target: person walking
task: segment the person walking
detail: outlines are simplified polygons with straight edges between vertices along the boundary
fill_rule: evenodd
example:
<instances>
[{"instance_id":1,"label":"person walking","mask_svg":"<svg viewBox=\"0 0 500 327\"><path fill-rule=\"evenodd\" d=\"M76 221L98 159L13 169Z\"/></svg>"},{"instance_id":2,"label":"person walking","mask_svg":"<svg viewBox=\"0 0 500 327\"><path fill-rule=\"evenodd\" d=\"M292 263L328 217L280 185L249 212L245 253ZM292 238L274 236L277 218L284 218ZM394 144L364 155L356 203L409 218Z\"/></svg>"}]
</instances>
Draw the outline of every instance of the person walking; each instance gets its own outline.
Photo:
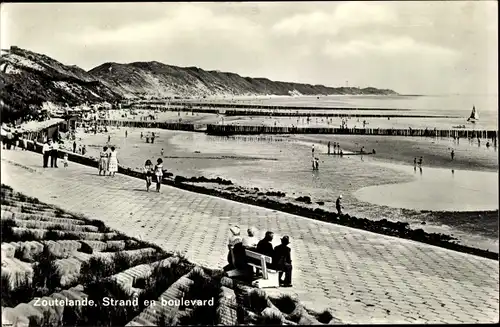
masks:
<instances>
[{"instance_id":1,"label":"person walking","mask_svg":"<svg viewBox=\"0 0 500 327\"><path fill-rule=\"evenodd\" d=\"M453 148L451 151L451 160L454 160L455 153Z\"/></svg>"},{"instance_id":2,"label":"person walking","mask_svg":"<svg viewBox=\"0 0 500 327\"><path fill-rule=\"evenodd\" d=\"M57 164L58 154L59 145L58 141L54 141L52 145L52 148L50 153L51 159L51 167L56 168L58 168Z\"/></svg>"},{"instance_id":3,"label":"person walking","mask_svg":"<svg viewBox=\"0 0 500 327\"><path fill-rule=\"evenodd\" d=\"M43 160L43 168L47 168L48 166L48 161L50 156L51 148L51 141L49 140L50 141L45 141L42 148Z\"/></svg>"},{"instance_id":4,"label":"person walking","mask_svg":"<svg viewBox=\"0 0 500 327\"><path fill-rule=\"evenodd\" d=\"M414 168L416 168L417 164L417 158L415 157L413 162L414 164Z\"/></svg>"},{"instance_id":5,"label":"person walking","mask_svg":"<svg viewBox=\"0 0 500 327\"><path fill-rule=\"evenodd\" d=\"M312 148L312 157L314 157L315 148L313 143Z\"/></svg>"},{"instance_id":6,"label":"person walking","mask_svg":"<svg viewBox=\"0 0 500 327\"><path fill-rule=\"evenodd\" d=\"M152 163L151 160L147 159L144 166L144 170L146 181L147 192L149 192L149 189L152 183L152 177L154 172L154 168Z\"/></svg>"},{"instance_id":7,"label":"person walking","mask_svg":"<svg viewBox=\"0 0 500 327\"><path fill-rule=\"evenodd\" d=\"M141 132L140 137L140 139L143 139L143 132Z\"/></svg>"},{"instance_id":8,"label":"person walking","mask_svg":"<svg viewBox=\"0 0 500 327\"><path fill-rule=\"evenodd\" d=\"M107 153L108 147L106 146L104 146L102 151L100 152L99 156L100 156L98 168L99 170L99 175L100 177L102 172L105 177L108 166L108 151Z\"/></svg>"},{"instance_id":9,"label":"person walking","mask_svg":"<svg viewBox=\"0 0 500 327\"><path fill-rule=\"evenodd\" d=\"M85 155L87 151L86 146L87 145L83 145L82 150L82 155Z\"/></svg>"},{"instance_id":10,"label":"person walking","mask_svg":"<svg viewBox=\"0 0 500 327\"><path fill-rule=\"evenodd\" d=\"M340 214L341 216L342 212L343 207L341 202L342 198L342 194L341 196L340 194L336 201L336 208L339 216Z\"/></svg>"},{"instance_id":11,"label":"person walking","mask_svg":"<svg viewBox=\"0 0 500 327\"><path fill-rule=\"evenodd\" d=\"M77 145L75 140L73 143L73 153L77 153L76 152Z\"/></svg>"},{"instance_id":12,"label":"person walking","mask_svg":"<svg viewBox=\"0 0 500 327\"><path fill-rule=\"evenodd\" d=\"M128 136L128 132L126 129L125 134L125 138L129 137Z\"/></svg>"},{"instance_id":13,"label":"person walking","mask_svg":"<svg viewBox=\"0 0 500 327\"><path fill-rule=\"evenodd\" d=\"M164 154L164 150L162 147L161 151L161 155L163 158Z\"/></svg>"},{"instance_id":14,"label":"person walking","mask_svg":"<svg viewBox=\"0 0 500 327\"><path fill-rule=\"evenodd\" d=\"M27 137L28 136L24 135L22 140L23 144L23 150L24 150L26 151L28 146L27 145Z\"/></svg>"},{"instance_id":15,"label":"person walking","mask_svg":"<svg viewBox=\"0 0 500 327\"><path fill-rule=\"evenodd\" d=\"M117 152L115 151L115 147L112 146L111 148L111 152L109 153L108 168L109 175L114 177L116 173L118 170L118 165Z\"/></svg>"},{"instance_id":16,"label":"person walking","mask_svg":"<svg viewBox=\"0 0 500 327\"><path fill-rule=\"evenodd\" d=\"M418 164L420 168L422 167L423 159L422 155L419 159Z\"/></svg>"},{"instance_id":17,"label":"person walking","mask_svg":"<svg viewBox=\"0 0 500 327\"><path fill-rule=\"evenodd\" d=\"M328 147L328 155L330 155L330 151L331 143L329 140L327 147Z\"/></svg>"},{"instance_id":18,"label":"person walking","mask_svg":"<svg viewBox=\"0 0 500 327\"><path fill-rule=\"evenodd\" d=\"M319 159L316 157L314 161L315 170L319 170Z\"/></svg>"},{"instance_id":19,"label":"person walking","mask_svg":"<svg viewBox=\"0 0 500 327\"><path fill-rule=\"evenodd\" d=\"M108 141L107 142L109 143L111 138L109 134L108 136Z\"/></svg>"},{"instance_id":20,"label":"person walking","mask_svg":"<svg viewBox=\"0 0 500 327\"><path fill-rule=\"evenodd\" d=\"M334 154L336 154L337 143L335 141L333 144Z\"/></svg>"},{"instance_id":21,"label":"person walking","mask_svg":"<svg viewBox=\"0 0 500 327\"><path fill-rule=\"evenodd\" d=\"M69 167L68 166L68 153L65 153L63 159L63 163L65 168Z\"/></svg>"},{"instance_id":22,"label":"person walking","mask_svg":"<svg viewBox=\"0 0 500 327\"><path fill-rule=\"evenodd\" d=\"M161 158L160 158L157 160L157 164L154 169L156 178L156 188L157 192L160 192L161 185L163 177L163 162Z\"/></svg>"},{"instance_id":23,"label":"person walking","mask_svg":"<svg viewBox=\"0 0 500 327\"><path fill-rule=\"evenodd\" d=\"M279 285L283 287L293 287L291 282L292 278L292 269L291 250L288 246L290 243L288 236L284 236L281 240L281 244L277 246L274 250L274 254L272 262L275 269L279 271L278 276L279 281ZM282 280L283 273L285 276L284 280Z\"/></svg>"}]
</instances>

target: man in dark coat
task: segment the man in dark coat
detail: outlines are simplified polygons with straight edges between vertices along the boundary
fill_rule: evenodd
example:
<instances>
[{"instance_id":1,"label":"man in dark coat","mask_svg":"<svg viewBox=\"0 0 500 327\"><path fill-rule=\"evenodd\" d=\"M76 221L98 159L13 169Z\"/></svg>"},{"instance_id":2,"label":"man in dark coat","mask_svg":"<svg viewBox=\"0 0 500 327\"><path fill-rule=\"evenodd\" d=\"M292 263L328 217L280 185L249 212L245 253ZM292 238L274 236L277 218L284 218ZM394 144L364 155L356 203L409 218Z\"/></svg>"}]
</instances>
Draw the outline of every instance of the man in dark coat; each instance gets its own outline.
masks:
<instances>
[{"instance_id":1,"label":"man in dark coat","mask_svg":"<svg viewBox=\"0 0 500 327\"><path fill-rule=\"evenodd\" d=\"M287 287L292 287L291 281L292 277L292 270L291 249L287 246L290 242L288 236L284 236L281 240L281 244L277 246L274 250L273 265L275 269L279 270L279 276L278 274L279 282L280 286ZM283 281L282 278L283 274L285 274L285 278Z\"/></svg>"},{"instance_id":2,"label":"man in dark coat","mask_svg":"<svg viewBox=\"0 0 500 327\"><path fill-rule=\"evenodd\" d=\"M274 253L272 242L274 234L273 232L269 231L267 231L263 239L259 241L257 245L256 252L263 254L272 258Z\"/></svg>"}]
</instances>

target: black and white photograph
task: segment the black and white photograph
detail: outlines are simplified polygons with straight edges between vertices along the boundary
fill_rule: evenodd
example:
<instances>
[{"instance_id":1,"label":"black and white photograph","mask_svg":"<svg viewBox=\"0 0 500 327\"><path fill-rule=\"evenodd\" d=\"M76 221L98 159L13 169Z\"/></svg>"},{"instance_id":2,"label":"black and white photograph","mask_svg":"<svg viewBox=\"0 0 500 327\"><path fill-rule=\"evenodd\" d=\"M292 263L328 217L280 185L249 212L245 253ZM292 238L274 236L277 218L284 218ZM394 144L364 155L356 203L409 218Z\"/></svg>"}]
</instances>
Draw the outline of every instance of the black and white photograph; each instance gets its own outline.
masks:
<instances>
[{"instance_id":1,"label":"black and white photograph","mask_svg":"<svg viewBox=\"0 0 500 327\"><path fill-rule=\"evenodd\" d=\"M428 324L491 324L499 321L498 2L492 0L470 1L116 2L4 2L0 5L1 241L1 287L2 327L118 326Z\"/></svg>"}]
</instances>

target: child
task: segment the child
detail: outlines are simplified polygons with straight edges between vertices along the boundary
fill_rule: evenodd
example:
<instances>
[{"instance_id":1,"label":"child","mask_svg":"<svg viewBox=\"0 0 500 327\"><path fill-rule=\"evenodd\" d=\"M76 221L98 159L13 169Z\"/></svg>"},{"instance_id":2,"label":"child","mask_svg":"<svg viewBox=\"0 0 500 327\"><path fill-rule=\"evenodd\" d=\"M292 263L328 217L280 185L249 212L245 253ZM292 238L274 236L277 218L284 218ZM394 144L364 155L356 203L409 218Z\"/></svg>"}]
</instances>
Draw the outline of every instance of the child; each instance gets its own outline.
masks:
<instances>
[{"instance_id":1,"label":"child","mask_svg":"<svg viewBox=\"0 0 500 327\"><path fill-rule=\"evenodd\" d=\"M63 159L63 163L65 168L68 167L68 155L69 154L65 153Z\"/></svg>"}]
</instances>

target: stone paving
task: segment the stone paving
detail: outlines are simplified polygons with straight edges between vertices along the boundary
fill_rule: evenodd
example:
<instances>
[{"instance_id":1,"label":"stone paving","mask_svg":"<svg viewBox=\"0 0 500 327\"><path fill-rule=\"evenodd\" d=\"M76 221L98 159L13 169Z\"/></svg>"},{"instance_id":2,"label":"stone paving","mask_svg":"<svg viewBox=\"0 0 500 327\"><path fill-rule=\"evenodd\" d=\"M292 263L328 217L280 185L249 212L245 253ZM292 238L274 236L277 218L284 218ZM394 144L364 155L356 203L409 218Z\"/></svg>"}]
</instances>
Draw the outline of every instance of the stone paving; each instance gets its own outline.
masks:
<instances>
[{"instance_id":1,"label":"stone paving","mask_svg":"<svg viewBox=\"0 0 500 327\"><path fill-rule=\"evenodd\" d=\"M282 292L298 295L306 306L316 309L329 308L335 317L346 323L487 323L498 322L499 310L499 262L419 243L312 220L302 217L164 186L161 193L145 192L145 181L118 174L114 178L98 176L96 169L70 162L69 168L45 169L41 168L42 156L31 152L2 151L1 182L12 186L15 190L66 210L102 220L111 227L133 236L155 243L167 250L183 252L192 262L220 269L226 262L229 228L231 224L238 224L244 232L248 226L255 226L263 233L267 230L274 230L277 244L281 235L290 235L294 267L293 288L266 291L270 293Z\"/></svg>"}]
</instances>

